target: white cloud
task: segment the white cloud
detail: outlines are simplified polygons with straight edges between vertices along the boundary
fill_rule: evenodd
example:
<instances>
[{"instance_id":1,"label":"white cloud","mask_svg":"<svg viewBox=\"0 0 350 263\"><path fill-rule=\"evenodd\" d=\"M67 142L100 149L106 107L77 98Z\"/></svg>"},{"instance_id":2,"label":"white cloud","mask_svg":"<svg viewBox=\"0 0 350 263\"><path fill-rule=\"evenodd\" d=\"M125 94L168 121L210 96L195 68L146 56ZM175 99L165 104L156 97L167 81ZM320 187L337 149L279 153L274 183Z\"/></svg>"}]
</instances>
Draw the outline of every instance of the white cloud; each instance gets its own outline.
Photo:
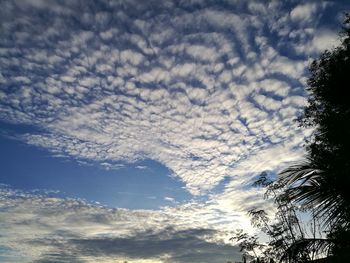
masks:
<instances>
[{"instance_id":1,"label":"white cloud","mask_svg":"<svg viewBox=\"0 0 350 263\"><path fill-rule=\"evenodd\" d=\"M318 7L316 3L308 3L304 4L301 4L295 7L290 13L291 19L296 22L300 21L304 21L308 22L308 21L312 20L315 15L317 11L317 7Z\"/></svg>"},{"instance_id":2,"label":"white cloud","mask_svg":"<svg viewBox=\"0 0 350 263\"><path fill-rule=\"evenodd\" d=\"M265 91L270 92L278 96L282 97L286 97L288 94L290 89L290 85L286 82L273 79L266 79L258 83L258 86L262 88Z\"/></svg>"},{"instance_id":3,"label":"white cloud","mask_svg":"<svg viewBox=\"0 0 350 263\"><path fill-rule=\"evenodd\" d=\"M326 49L330 49L338 45L339 45L339 37L337 33L333 31L327 30L321 30L316 32L315 33L315 34L312 41L313 48L320 52L324 51Z\"/></svg>"},{"instance_id":4,"label":"white cloud","mask_svg":"<svg viewBox=\"0 0 350 263\"><path fill-rule=\"evenodd\" d=\"M0 12L4 20L0 38L4 47L15 41L16 48L1 48L0 53L0 117L2 121L35 125L46 132L36 134L30 133L22 135L22 139L30 144L45 148L57 155L69 156L81 161L97 160L108 169L119 168L111 164L121 161L131 162L148 158L159 162L171 169L191 193L197 195L210 193L224 178L230 178L230 183L220 195L212 195L210 203L196 203L181 207L164 209L179 216L181 223L193 218L195 226L208 227L206 219L219 225L219 216L228 215L227 222L237 220L246 225L244 211L251 206L258 193L251 191L242 191L241 186L247 184L251 178L265 170L276 171L286 163L303 157L301 142L310 131L301 131L292 120L305 104L304 94L300 91L307 75L308 59L316 55L331 42L333 32L326 30L319 32L316 27L315 10L323 10L316 3L296 6L293 10L279 2L272 2L263 7L252 3L228 4L225 9L202 2L194 7L191 3L164 1L155 4L126 2L106 2L106 13L75 4L62 4L52 10L52 24L48 25L38 11L51 8L42 3L32 4L31 13L9 3ZM228 216L229 209L236 214ZM190 9L180 8L188 4Z\"/></svg>"},{"instance_id":5,"label":"white cloud","mask_svg":"<svg viewBox=\"0 0 350 263\"><path fill-rule=\"evenodd\" d=\"M144 59L143 55L137 52L135 52L131 50L125 50L120 52L120 58L121 62L125 63L127 62L133 65L137 65L141 63Z\"/></svg>"},{"instance_id":6,"label":"white cloud","mask_svg":"<svg viewBox=\"0 0 350 263\"><path fill-rule=\"evenodd\" d=\"M276 111L282 106L282 103L280 101L272 99L272 98L267 97L263 95L256 95L254 98L258 104L267 109L267 110L271 110Z\"/></svg>"},{"instance_id":7,"label":"white cloud","mask_svg":"<svg viewBox=\"0 0 350 263\"><path fill-rule=\"evenodd\" d=\"M191 45L186 48L186 52L195 59L197 60L212 61L212 62L216 61L217 58L219 53L215 50L213 48L209 48L205 46L199 45Z\"/></svg>"},{"instance_id":8,"label":"white cloud","mask_svg":"<svg viewBox=\"0 0 350 263\"><path fill-rule=\"evenodd\" d=\"M174 198L170 197L165 197L164 200L166 201L173 202L176 200Z\"/></svg>"}]
</instances>

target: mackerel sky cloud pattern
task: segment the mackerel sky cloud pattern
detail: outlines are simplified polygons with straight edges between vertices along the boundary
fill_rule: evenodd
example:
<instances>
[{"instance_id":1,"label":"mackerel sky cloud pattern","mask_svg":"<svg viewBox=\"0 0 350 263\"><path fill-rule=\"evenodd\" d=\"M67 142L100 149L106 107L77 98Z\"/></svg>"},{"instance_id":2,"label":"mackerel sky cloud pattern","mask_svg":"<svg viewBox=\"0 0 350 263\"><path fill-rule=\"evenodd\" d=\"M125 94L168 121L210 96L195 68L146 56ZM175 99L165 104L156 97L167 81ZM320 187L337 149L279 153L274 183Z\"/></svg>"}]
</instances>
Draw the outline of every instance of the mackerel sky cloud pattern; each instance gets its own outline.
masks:
<instances>
[{"instance_id":1,"label":"mackerel sky cloud pattern","mask_svg":"<svg viewBox=\"0 0 350 263\"><path fill-rule=\"evenodd\" d=\"M297 161L303 154L303 139L310 135L310 131L300 129L294 121L305 104L305 84L309 62L323 50L336 44L337 30L345 4L341 2L301 1L151 1L27 1L4 1L1 5L0 70L0 119L4 122L35 127L36 131L12 135L17 139L34 146L43 148L52 154L87 162L96 162L105 167L112 167L117 162L131 163L150 158L166 166L194 197L207 196L206 204L198 201L173 208L163 208L162 212L170 217L174 209L184 217L196 211L205 215L199 239L213 234L210 229L219 231L219 227L204 221L210 217L231 219L228 224L222 223L220 231L228 231L232 222L245 222L244 212L258 202L259 191L249 187L253 178L264 171L275 173L288 162ZM162 262L188 262L184 259L178 259L163 247ZM97 243L71 238L76 248ZM179 228L169 219L173 236L178 235ZM157 258L160 254L140 255L140 258ZM36 206L48 206L46 201L39 201ZM213 191L225 181L221 192ZM227 248L223 245L219 249L224 254Z\"/></svg>"}]
</instances>

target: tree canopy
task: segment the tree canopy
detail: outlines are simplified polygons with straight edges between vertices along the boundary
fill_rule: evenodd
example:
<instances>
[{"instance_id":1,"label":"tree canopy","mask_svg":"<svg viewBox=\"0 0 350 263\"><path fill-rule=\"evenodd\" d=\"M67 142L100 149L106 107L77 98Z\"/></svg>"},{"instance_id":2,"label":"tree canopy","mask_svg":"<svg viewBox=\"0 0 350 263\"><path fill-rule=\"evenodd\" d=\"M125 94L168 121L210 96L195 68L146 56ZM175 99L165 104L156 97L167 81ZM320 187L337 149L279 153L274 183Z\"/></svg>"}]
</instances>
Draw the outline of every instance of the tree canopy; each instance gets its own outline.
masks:
<instances>
[{"instance_id":1,"label":"tree canopy","mask_svg":"<svg viewBox=\"0 0 350 263\"><path fill-rule=\"evenodd\" d=\"M340 255L344 260L345 254L350 255L350 172L350 104L348 94L350 87L350 15L347 13L341 37L341 45L331 50L325 50L318 60L313 61L310 67L310 76L307 83L308 99L308 104L305 108L304 113L299 119L301 126L314 128L313 137L306 142L307 150L307 158L303 162L289 167L281 173L281 182L288 187L286 194L291 201L300 202L306 206L313 206L316 210L316 214L322 218L325 225L329 230L329 238L337 240L332 252L335 256Z\"/></svg>"},{"instance_id":2,"label":"tree canopy","mask_svg":"<svg viewBox=\"0 0 350 263\"><path fill-rule=\"evenodd\" d=\"M233 239L237 240L245 257L255 258L261 262L314 262L320 255L327 256L326 262L350 262L350 103L348 95L350 88L350 15L346 13L340 46L324 51L318 59L314 60L310 66L310 76L307 83L308 103L298 121L302 127L312 127L314 131L313 136L306 141L307 158L301 162L292 165L280 173L280 178L275 182L270 181L264 172L253 186L266 188L266 196L273 199L277 207L277 211L275 219L272 223L264 210L253 210L249 211L252 221L252 225L258 228L268 236L269 241L264 244L259 243L256 236L252 237L240 231ZM303 223L298 216L298 211L309 211L313 222L311 232L306 232ZM321 233L321 225L326 234ZM263 252L257 257L258 250ZM301 204L301 208L295 204Z\"/></svg>"}]
</instances>

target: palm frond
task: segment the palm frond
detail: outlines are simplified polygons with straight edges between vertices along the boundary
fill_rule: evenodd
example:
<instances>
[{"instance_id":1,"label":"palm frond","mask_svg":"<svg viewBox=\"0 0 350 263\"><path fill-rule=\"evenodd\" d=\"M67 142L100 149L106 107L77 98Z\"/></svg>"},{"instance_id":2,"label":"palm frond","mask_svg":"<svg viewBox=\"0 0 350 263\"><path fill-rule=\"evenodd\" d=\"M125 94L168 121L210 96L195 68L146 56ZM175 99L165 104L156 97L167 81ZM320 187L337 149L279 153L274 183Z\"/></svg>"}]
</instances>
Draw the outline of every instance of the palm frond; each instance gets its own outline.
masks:
<instances>
[{"instance_id":1,"label":"palm frond","mask_svg":"<svg viewBox=\"0 0 350 263\"><path fill-rule=\"evenodd\" d=\"M332 183L332 173L320 170L313 166L311 161L309 159L308 161L293 165L289 167L280 173L281 176L279 180L281 184L285 185L287 188L285 192L285 197L290 201L300 202L305 206L312 206L315 210L315 215L322 218L325 226L341 223L347 212L347 206L344 200L340 195L336 188Z\"/></svg>"},{"instance_id":2,"label":"palm frond","mask_svg":"<svg viewBox=\"0 0 350 263\"><path fill-rule=\"evenodd\" d=\"M319 239L313 238L311 239L303 239L296 242L291 245L285 252L280 260L280 262L286 261L289 262L304 262L305 258L309 258L313 251L316 251L318 256L324 255L325 256L329 255L330 248L334 245L334 241L330 239Z\"/></svg>"}]
</instances>

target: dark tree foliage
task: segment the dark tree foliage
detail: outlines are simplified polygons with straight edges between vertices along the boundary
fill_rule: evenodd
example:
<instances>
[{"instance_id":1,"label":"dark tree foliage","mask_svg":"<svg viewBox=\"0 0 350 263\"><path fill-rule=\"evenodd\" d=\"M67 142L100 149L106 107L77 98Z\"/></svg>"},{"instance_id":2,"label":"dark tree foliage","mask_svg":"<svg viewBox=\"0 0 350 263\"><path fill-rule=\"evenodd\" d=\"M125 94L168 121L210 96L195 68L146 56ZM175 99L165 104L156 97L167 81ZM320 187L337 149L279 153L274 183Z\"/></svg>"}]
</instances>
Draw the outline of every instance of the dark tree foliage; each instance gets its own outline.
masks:
<instances>
[{"instance_id":1,"label":"dark tree foliage","mask_svg":"<svg viewBox=\"0 0 350 263\"><path fill-rule=\"evenodd\" d=\"M269 217L265 210L258 208L248 211L251 221L251 225L265 234L265 238L264 242L257 236L251 236L241 230L237 231L235 236L231 239L237 242L245 258L251 260L248 262L259 262L264 263L277 262L294 263L311 262L320 256L320 254L326 254L332 244L321 237L319 225L316 220L306 221L301 219L300 209L287 198L285 194L285 186L278 182L274 182L269 179L267 173L263 172L252 186L265 189L265 199L274 202L276 210L273 218Z\"/></svg>"},{"instance_id":2,"label":"dark tree foliage","mask_svg":"<svg viewBox=\"0 0 350 263\"><path fill-rule=\"evenodd\" d=\"M310 69L311 75L308 81L308 90L310 94L308 101L308 105L305 109L304 116L300 119L300 123L305 126L311 126L315 127L315 131L314 136L307 146L307 149L309 154L308 161L314 174L320 174L316 177L318 182L307 182L318 187L310 200L321 201L322 209L329 210L335 214L330 216L330 220L340 220L347 219L343 223L349 224L350 220L350 196L349 192L350 186L350 102L349 98L350 84L350 16L347 15L344 29L342 45L330 51L325 51L320 58L312 63ZM309 178L313 178L311 174Z\"/></svg>"},{"instance_id":3,"label":"dark tree foliage","mask_svg":"<svg viewBox=\"0 0 350 263\"><path fill-rule=\"evenodd\" d=\"M290 167L283 171L281 182L288 187L287 195L290 200L300 202L307 206L316 208L316 214L324 219L325 226L329 229L329 239L335 241L332 252L335 257L342 257L350 263L350 152L350 99L349 95L350 87L350 15L347 13L342 34L342 41L340 46L331 50L326 50L320 57L311 64L307 90L309 92L308 105L305 109L303 115L299 120L301 126L315 128L313 136L307 143L307 150L308 156L305 162Z\"/></svg>"},{"instance_id":4,"label":"dark tree foliage","mask_svg":"<svg viewBox=\"0 0 350 263\"><path fill-rule=\"evenodd\" d=\"M245 258L254 259L250 262L267 262L271 261L300 263L305 262L350 262L350 99L348 90L350 90L350 15L346 14L340 47L330 50L326 50L320 57L311 64L307 90L309 94L308 102L303 115L298 120L301 126L314 128L313 137L306 142L307 152L307 157L305 161L291 166L283 171L280 178L277 182L271 182L266 173L262 173L253 186L266 188L265 198L273 198L277 209L274 222L270 221L265 211L257 209L249 211L252 224L266 234L269 240L266 244L261 244L256 236L250 236L240 231L232 239L238 241ZM301 211L309 211L312 219L311 232L305 232L305 225L298 216L299 208L296 203L301 204ZM321 221L322 229L326 231L327 239L321 232ZM318 259L326 255L326 259Z\"/></svg>"}]
</instances>

